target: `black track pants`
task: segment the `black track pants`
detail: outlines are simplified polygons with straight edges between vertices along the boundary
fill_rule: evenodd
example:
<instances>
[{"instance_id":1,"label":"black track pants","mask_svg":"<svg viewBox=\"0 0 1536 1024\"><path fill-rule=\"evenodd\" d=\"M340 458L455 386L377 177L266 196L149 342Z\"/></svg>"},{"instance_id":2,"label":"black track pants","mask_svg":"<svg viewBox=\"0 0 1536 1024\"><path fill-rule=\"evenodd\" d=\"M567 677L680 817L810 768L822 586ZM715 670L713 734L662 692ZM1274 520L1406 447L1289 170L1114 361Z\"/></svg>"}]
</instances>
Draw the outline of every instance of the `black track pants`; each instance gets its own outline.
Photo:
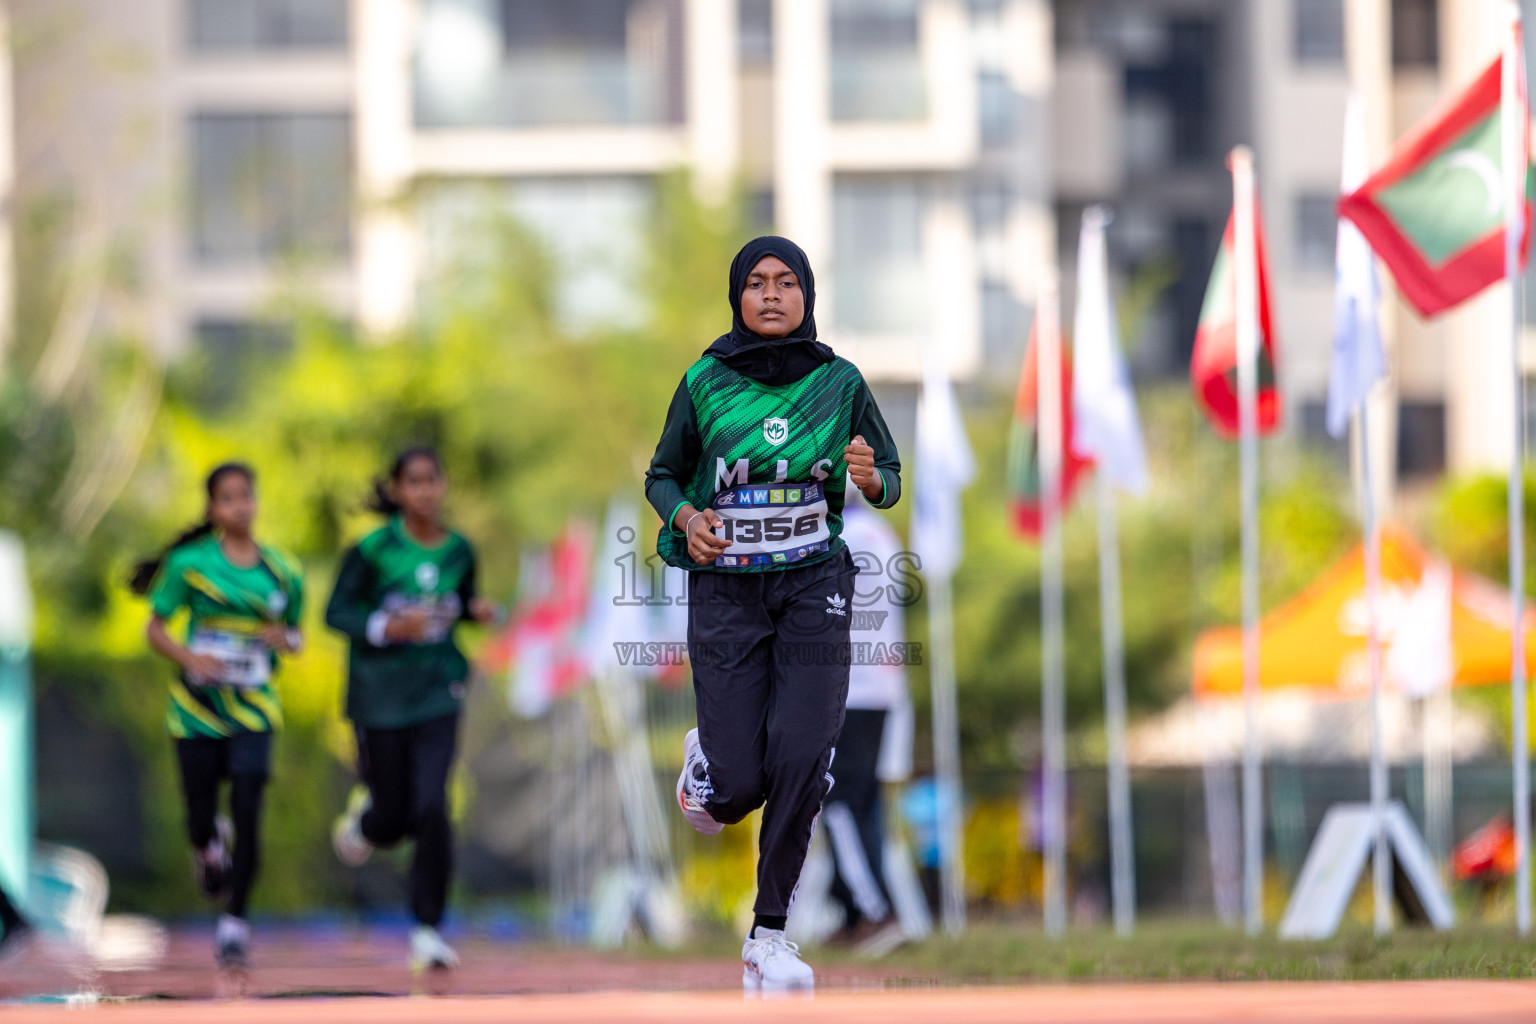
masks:
<instances>
[{"instance_id":1,"label":"black track pants","mask_svg":"<svg viewBox=\"0 0 1536 1024\"><path fill-rule=\"evenodd\" d=\"M361 832L369 843L385 849L410 836L415 842L409 883L411 911L418 922L436 928L443 918L452 868L453 840L448 813L446 789L456 749L458 714L452 714L400 729L358 728L359 768L371 794L371 806L361 819Z\"/></svg>"},{"instance_id":2,"label":"black track pants","mask_svg":"<svg viewBox=\"0 0 1536 1024\"><path fill-rule=\"evenodd\" d=\"M230 808L235 837L226 912L241 919L245 916L250 892L259 869L260 825L264 790L269 772L272 733L242 733L226 738L195 737L175 740L187 814L187 832L194 849L203 850L214 838L220 783L225 777L231 780Z\"/></svg>"},{"instance_id":3,"label":"black track pants","mask_svg":"<svg viewBox=\"0 0 1536 1024\"><path fill-rule=\"evenodd\" d=\"M709 764L705 809L720 823L736 823L761 806L764 810L759 840L757 915L787 916L821 806L830 787L833 747L842 725L849 678L849 631L856 567L846 551L815 565L772 572L732 574L702 572L692 575L688 630L701 746Z\"/></svg>"}]
</instances>

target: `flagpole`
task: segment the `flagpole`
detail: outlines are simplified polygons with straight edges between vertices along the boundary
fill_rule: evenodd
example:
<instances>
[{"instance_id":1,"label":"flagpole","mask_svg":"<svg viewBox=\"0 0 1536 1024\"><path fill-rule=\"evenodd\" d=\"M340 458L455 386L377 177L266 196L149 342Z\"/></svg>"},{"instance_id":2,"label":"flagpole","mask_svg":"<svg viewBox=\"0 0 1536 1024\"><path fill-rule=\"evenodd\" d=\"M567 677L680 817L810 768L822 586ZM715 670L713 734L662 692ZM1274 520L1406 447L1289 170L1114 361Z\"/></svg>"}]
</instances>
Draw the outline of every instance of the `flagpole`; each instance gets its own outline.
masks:
<instances>
[{"instance_id":1,"label":"flagpole","mask_svg":"<svg viewBox=\"0 0 1536 1024\"><path fill-rule=\"evenodd\" d=\"M1066 926L1066 865L1064 657L1063 646L1063 562L1060 519L1063 440L1062 359L1059 308L1059 285L1054 271L1048 271L1041 285L1039 305L1038 364L1043 521L1042 580L1042 729L1043 736L1042 823L1044 843L1044 922L1047 935L1059 938Z\"/></svg>"},{"instance_id":2,"label":"flagpole","mask_svg":"<svg viewBox=\"0 0 1536 1024\"><path fill-rule=\"evenodd\" d=\"M1111 887L1113 918L1116 933L1129 936L1135 923L1135 887L1132 815L1126 749L1126 708L1119 547L1114 486L1101 466L1097 476L1101 619L1101 634L1104 662L1105 725L1107 746L1107 779L1111 856Z\"/></svg>"},{"instance_id":3,"label":"flagpole","mask_svg":"<svg viewBox=\"0 0 1536 1024\"><path fill-rule=\"evenodd\" d=\"M1381 557L1381 539L1374 503L1368 408L1363 403L1356 414L1362 481L1361 496L1365 537L1365 564L1367 619L1367 649L1370 690L1369 708L1370 738L1369 790L1373 827L1373 884L1374 932L1381 936L1391 930L1391 864L1385 826L1385 812L1389 783L1382 745L1380 704L1382 665L1379 629L1379 612Z\"/></svg>"},{"instance_id":4,"label":"flagpole","mask_svg":"<svg viewBox=\"0 0 1536 1024\"><path fill-rule=\"evenodd\" d=\"M946 571L932 574L929 579L930 641L933 647L932 678L933 747L938 791L939 841L943 925L947 934L957 936L963 932L966 922L966 907L964 894L963 835L960 822L962 796L959 765L958 718L954 653L951 575Z\"/></svg>"},{"instance_id":5,"label":"flagpole","mask_svg":"<svg viewBox=\"0 0 1536 1024\"><path fill-rule=\"evenodd\" d=\"M922 392L918 401L916 479L910 541L929 583L934 764L937 788L936 809L939 838L942 920L947 934L957 936L964 930L966 919L962 817L964 797L961 776L953 616L952 576L959 562L962 543L960 495L974 474L973 460L942 356L931 342L924 347Z\"/></svg>"},{"instance_id":6,"label":"flagpole","mask_svg":"<svg viewBox=\"0 0 1536 1024\"><path fill-rule=\"evenodd\" d=\"M1259 724L1259 649L1258 527L1257 366L1260 349L1257 318L1258 294L1252 153L1247 146L1237 146L1230 155L1234 181L1234 236L1237 370L1239 398L1243 641L1242 646L1244 720L1244 742L1242 780L1245 926L1249 935L1259 934L1263 924L1262 890L1263 844L1262 787Z\"/></svg>"},{"instance_id":7,"label":"flagpole","mask_svg":"<svg viewBox=\"0 0 1536 1024\"><path fill-rule=\"evenodd\" d=\"M1522 297L1519 260L1525 202L1526 155L1519 151L1526 138L1519 93L1521 19L1518 4L1506 3L1501 66L1501 141L1505 220L1505 277L1511 292L1510 346L1513 396L1512 449L1508 480L1509 579L1513 606L1511 632L1511 700L1513 724L1512 746L1516 864L1516 906L1518 931L1523 937L1531 932L1531 899L1528 712L1524 633L1523 371L1521 355Z\"/></svg>"}]
</instances>

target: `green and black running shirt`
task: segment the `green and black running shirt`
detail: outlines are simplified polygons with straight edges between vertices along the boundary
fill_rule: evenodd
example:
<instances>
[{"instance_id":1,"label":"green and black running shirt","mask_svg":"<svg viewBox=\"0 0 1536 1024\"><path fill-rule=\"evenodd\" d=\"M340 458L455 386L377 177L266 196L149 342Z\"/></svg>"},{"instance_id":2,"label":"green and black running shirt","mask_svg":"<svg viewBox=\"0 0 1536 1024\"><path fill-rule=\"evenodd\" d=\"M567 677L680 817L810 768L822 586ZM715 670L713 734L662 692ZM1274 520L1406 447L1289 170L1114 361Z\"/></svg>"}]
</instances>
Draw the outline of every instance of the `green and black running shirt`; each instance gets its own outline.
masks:
<instances>
[{"instance_id":1,"label":"green and black running shirt","mask_svg":"<svg viewBox=\"0 0 1536 1024\"><path fill-rule=\"evenodd\" d=\"M900 465L896 448L871 391L855 365L840 357L821 364L799 379L776 387L746 376L713 355L704 355L688 369L673 398L658 446L646 476L646 496L663 522L656 549L669 564L689 570L732 572L774 571L813 564L839 553L847 470L843 448L859 434L872 449L884 490L875 507L890 508L900 497ZM714 564L701 566L688 555L686 538L672 520L685 502L698 509L713 507L725 522L718 532L733 543Z\"/></svg>"},{"instance_id":2,"label":"green and black running shirt","mask_svg":"<svg viewBox=\"0 0 1536 1024\"><path fill-rule=\"evenodd\" d=\"M272 731L283 724L280 703L271 681L277 658L258 637L262 628L275 624L297 626L303 607L302 571L294 558L272 547L259 544L260 560L254 567L240 567L228 561L216 536L211 534L170 551L153 584L150 597L154 614L168 620L184 607L189 611L187 645L193 652L217 656L226 666L225 678L215 681L190 680L183 671L171 685L166 722L169 733L175 738L226 737L240 733Z\"/></svg>"},{"instance_id":3,"label":"green and black running shirt","mask_svg":"<svg viewBox=\"0 0 1536 1024\"><path fill-rule=\"evenodd\" d=\"M346 553L326 614L326 624L348 636L350 648L346 714L358 726L383 729L405 728L460 711L470 666L453 639L454 626L468 615L468 607L476 592L476 558L469 540L452 531L438 546L425 547L413 538L397 515L388 524L365 537ZM430 617L429 635L419 643L395 643L385 639L384 628L391 614L414 608L426 609Z\"/></svg>"}]
</instances>

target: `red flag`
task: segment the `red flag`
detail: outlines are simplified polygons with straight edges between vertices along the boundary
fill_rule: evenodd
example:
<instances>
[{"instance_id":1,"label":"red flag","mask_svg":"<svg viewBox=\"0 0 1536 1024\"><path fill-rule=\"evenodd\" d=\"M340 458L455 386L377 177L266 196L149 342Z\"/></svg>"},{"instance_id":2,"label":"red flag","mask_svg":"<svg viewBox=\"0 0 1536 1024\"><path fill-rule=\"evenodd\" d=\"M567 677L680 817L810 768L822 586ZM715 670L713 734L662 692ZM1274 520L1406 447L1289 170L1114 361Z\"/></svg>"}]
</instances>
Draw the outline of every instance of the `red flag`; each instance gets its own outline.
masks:
<instances>
[{"instance_id":1,"label":"red flag","mask_svg":"<svg viewBox=\"0 0 1536 1024\"><path fill-rule=\"evenodd\" d=\"M587 531L567 527L547 551L531 558L523 572L524 581L517 606L504 629L488 643L480 659L480 668L488 673L511 672L511 690L509 697L514 709L526 717L537 717L556 699L575 688L587 676L576 637L587 604L587 578L591 541Z\"/></svg>"},{"instance_id":2,"label":"red flag","mask_svg":"<svg viewBox=\"0 0 1536 1024\"><path fill-rule=\"evenodd\" d=\"M1354 222L1389 268L1403 294L1424 317L1437 315L1504 279L1504 216L1500 106L1502 58L1495 60L1467 89L1438 106L1399 142L1385 165L1338 204L1339 214ZM1529 124L1528 103L1522 86L1518 100L1524 126ZM1529 231L1524 234L1520 263L1523 268L1529 248ZM1525 223L1530 223L1531 207L1528 181Z\"/></svg>"},{"instance_id":3,"label":"red flag","mask_svg":"<svg viewBox=\"0 0 1536 1024\"><path fill-rule=\"evenodd\" d=\"M1040 463L1038 417L1039 378L1037 334L1037 328L1032 329L1022 366L1010 435L1008 481L1015 526L1028 537L1038 540L1043 528L1043 486ZM1072 406L1072 375L1070 351L1064 344L1061 351L1061 399L1062 425L1061 506L1063 514L1069 504L1079 479L1093 462L1075 454Z\"/></svg>"},{"instance_id":4,"label":"red flag","mask_svg":"<svg viewBox=\"0 0 1536 1024\"><path fill-rule=\"evenodd\" d=\"M1195 340L1191 368L1191 381L1196 400L1219 435L1235 439L1239 432L1235 231L1235 216L1229 216L1203 303ZM1263 229L1256 201L1253 213L1260 346L1257 403L1258 434L1272 433L1279 424L1282 405L1276 372L1276 340L1271 317Z\"/></svg>"}]
</instances>

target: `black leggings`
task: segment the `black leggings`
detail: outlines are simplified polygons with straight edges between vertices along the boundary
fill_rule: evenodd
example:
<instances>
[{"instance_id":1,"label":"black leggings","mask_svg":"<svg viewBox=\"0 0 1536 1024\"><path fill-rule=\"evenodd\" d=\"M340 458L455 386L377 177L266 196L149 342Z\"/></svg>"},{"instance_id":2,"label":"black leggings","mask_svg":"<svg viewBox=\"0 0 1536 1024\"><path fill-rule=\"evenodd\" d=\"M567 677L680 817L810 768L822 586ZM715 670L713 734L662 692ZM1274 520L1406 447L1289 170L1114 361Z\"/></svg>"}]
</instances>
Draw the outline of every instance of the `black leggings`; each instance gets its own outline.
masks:
<instances>
[{"instance_id":1,"label":"black leggings","mask_svg":"<svg viewBox=\"0 0 1536 1024\"><path fill-rule=\"evenodd\" d=\"M448 815L446 788L456 749L457 713L404 728L392 729L357 727L359 770L371 794L371 806L361 819L361 834L374 847L389 848L408 836L416 840L410 875L410 905L413 916L421 923L436 928L443 918L453 859L453 838Z\"/></svg>"},{"instance_id":2,"label":"black leggings","mask_svg":"<svg viewBox=\"0 0 1536 1024\"><path fill-rule=\"evenodd\" d=\"M787 917L824 797L832 784L833 746L842 727L849 676L850 605L857 568L847 551L823 562L788 570L737 574L698 572L691 577L688 632L700 743L708 764L704 809L719 823L734 824L762 806L754 913L760 918Z\"/></svg>"},{"instance_id":3,"label":"black leggings","mask_svg":"<svg viewBox=\"0 0 1536 1024\"><path fill-rule=\"evenodd\" d=\"M263 793L269 770L271 733L245 733L226 738L204 738L177 739L176 746L187 813L186 821L189 838L194 848L202 851L215 837L215 824L221 780L231 779L230 807L235 836L226 912L236 917L245 917L249 894L259 867L260 827Z\"/></svg>"}]
</instances>

